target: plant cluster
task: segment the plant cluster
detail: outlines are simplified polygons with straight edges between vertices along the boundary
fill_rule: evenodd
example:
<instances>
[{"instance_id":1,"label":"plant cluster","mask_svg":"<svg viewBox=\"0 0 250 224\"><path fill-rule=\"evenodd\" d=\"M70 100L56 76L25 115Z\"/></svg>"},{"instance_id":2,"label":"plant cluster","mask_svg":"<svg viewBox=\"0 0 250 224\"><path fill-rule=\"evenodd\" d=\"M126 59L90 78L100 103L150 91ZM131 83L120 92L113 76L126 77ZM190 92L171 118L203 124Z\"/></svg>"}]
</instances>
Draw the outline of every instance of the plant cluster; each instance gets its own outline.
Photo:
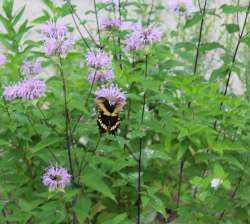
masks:
<instances>
[{"instance_id":1,"label":"plant cluster","mask_svg":"<svg viewBox=\"0 0 250 224\"><path fill-rule=\"evenodd\" d=\"M26 6L14 11L14 0L3 0L0 13L0 20L4 31L0 33L0 41L4 50L0 57L0 120L1 124L0 133L0 223L55 224L81 224L158 224L165 223L188 224L209 224L214 223L241 224L250 222L249 152L250 146L249 66L250 28L249 20L250 2L244 3L237 1L219 6L208 0L171 0L164 2L137 0L119 0L93 1L93 10L86 12L83 19L78 15L77 7L69 0L62 1L58 6L51 0L41 0L45 8L40 16L31 21L25 18ZM235 76L243 83L245 91L241 94L235 92L232 87ZM176 21L176 27L172 29L163 21L167 11ZM95 29L90 29L94 19ZM219 36L210 41L211 36Z\"/></svg>"}]
</instances>

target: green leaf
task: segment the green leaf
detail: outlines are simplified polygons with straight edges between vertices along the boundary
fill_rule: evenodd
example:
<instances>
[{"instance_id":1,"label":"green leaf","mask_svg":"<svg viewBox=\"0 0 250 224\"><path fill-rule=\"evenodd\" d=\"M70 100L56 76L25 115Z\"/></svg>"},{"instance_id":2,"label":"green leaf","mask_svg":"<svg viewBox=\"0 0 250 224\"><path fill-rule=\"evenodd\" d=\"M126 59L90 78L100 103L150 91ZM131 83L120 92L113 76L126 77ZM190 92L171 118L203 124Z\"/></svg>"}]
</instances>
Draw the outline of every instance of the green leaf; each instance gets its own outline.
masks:
<instances>
[{"instance_id":1,"label":"green leaf","mask_svg":"<svg viewBox=\"0 0 250 224\"><path fill-rule=\"evenodd\" d=\"M225 173L223 167L221 165L217 164L215 164L214 167L214 176L216 177L220 177L221 178L225 177Z\"/></svg>"},{"instance_id":2,"label":"green leaf","mask_svg":"<svg viewBox=\"0 0 250 224\"><path fill-rule=\"evenodd\" d=\"M43 15L38 17L31 22L34 24L39 24L44 23L50 19L50 17L49 13L45 10L43 10Z\"/></svg>"},{"instance_id":3,"label":"green leaf","mask_svg":"<svg viewBox=\"0 0 250 224\"><path fill-rule=\"evenodd\" d=\"M3 3L3 9L5 13L6 16L10 19L12 19L12 15L14 0L4 0Z\"/></svg>"},{"instance_id":4,"label":"green leaf","mask_svg":"<svg viewBox=\"0 0 250 224\"><path fill-rule=\"evenodd\" d=\"M240 29L239 25L235 24L226 24L226 29L229 33L233 33L241 31L240 30Z\"/></svg>"},{"instance_id":5,"label":"green leaf","mask_svg":"<svg viewBox=\"0 0 250 224\"><path fill-rule=\"evenodd\" d=\"M110 188L108 186L104 181L100 175L94 171L89 171L89 172L85 174L85 175L81 177L81 181L87 186L92 189L101 193L105 196L115 201L116 201L115 197L112 192Z\"/></svg>"},{"instance_id":6,"label":"green leaf","mask_svg":"<svg viewBox=\"0 0 250 224\"><path fill-rule=\"evenodd\" d=\"M62 141L62 139L58 137L51 137L44 139L40 142L33 148L31 150L32 153L36 153L45 148L54 144Z\"/></svg>"},{"instance_id":7,"label":"green leaf","mask_svg":"<svg viewBox=\"0 0 250 224\"><path fill-rule=\"evenodd\" d=\"M250 47L250 36L247 36L243 38L242 37L241 42L245 44L249 47Z\"/></svg>"},{"instance_id":8,"label":"green leaf","mask_svg":"<svg viewBox=\"0 0 250 224\"><path fill-rule=\"evenodd\" d=\"M103 224L123 224L125 219L127 218L127 214L125 213L121 214L120 214L116 216L110 220L103 222Z\"/></svg>"},{"instance_id":9,"label":"green leaf","mask_svg":"<svg viewBox=\"0 0 250 224\"><path fill-rule=\"evenodd\" d=\"M247 11L247 7L245 6L229 5L224 4L221 8L224 13L227 14L235 13L239 12L238 13L242 12Z\"/></svg>"},{"instance_id":10,"label":"green leaf","mask_svg":"<svg viewBox=\"0 0 250 224\"><path fill-rule=\"evenodd\" d=\"M202 17L202 15L200 14L194 14L192 17L188 18L185 25L185 29L188 28L189 28L195 25L201 21Z\"/></svg>"},{"instance_id":11,"label":"green leaf","mask_svg":"<svg viewBox=\"0 0 250 224\"><path fill-rule=\"evenodd\" d=\"M23 15L23 14L25 10L25 6L24 5L14 17L14 19L12 23L14 27L17 23L18 23Z\"/></svg>"},{"instance_id":12,"label":"green leaf","mask_svg":"<svg viewBox=\"0 0 250 224\"><path fill-rule=\"evenodd\" d=\"M201 52L205 53L206 51L215 50L213 49L223 48L223 46L217 42L208 42L210 43L205 43L201 44L200 51L201 49Z\"/></svg>"},{"instance_id":13,"label":"green leaf","mask_svg":"<svg viewBox=\"0 0 250 224\"><path fill-rule=\"evenodd\" d=\"M56 6L54 4L51 0L42 0L45 5L53 12L56 13Z\"/></svg>"},{"instance_id":14,"label":"green leaf","mask_svg":"<svg viewBox=\"0 0 250 224\"><path fill-rule=\"evenodd\" d=\"M79 223L84 223L84 222L88 216L91 206L91 200L88 198L84 196L80 196L82 197L78 197L78 201L77 201L75 210L76 212L77 220L78 218Z\"/></svg>"}]
</instances>

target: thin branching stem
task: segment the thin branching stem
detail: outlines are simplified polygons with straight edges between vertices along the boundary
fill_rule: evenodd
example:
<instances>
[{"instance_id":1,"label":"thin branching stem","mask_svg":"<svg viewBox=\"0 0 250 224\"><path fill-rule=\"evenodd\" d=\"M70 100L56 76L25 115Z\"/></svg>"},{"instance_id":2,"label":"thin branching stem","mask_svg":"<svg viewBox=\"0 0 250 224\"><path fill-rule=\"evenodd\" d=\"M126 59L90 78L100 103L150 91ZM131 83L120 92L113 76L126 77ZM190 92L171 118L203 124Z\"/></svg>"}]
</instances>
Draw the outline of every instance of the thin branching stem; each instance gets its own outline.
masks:
<instances>
[{"instance_id":1,"label":"thin branching stem","mask_svg":"<svg viewBox=\"0 0 250 224\"><path fill-rule=\"evenodd\" d=\"M196 50L195 62L193 72L195 75L197 72L198 64L200 52L200 48L202 39L202 35L203 31L205 18L207 6L207 1L209 0L205 0L205 1L202 12L201 11L202 16L201 21L199 32L198 42Z\"/></svg>"},{"instance_id":2,"label":"thin branching stem","mask_svg":"<svg viewBox=\"0 0 250 224\"><path fill-rule=\"evenodd\" d=\"M83 106L88 107L88 105L89 99L92 93L94 85L96 80L97 70L95 70L94 76L92 81L91 84L86 100L85 103L85 105ZM83 113L81 113L77 119L77 121L75 125L72 130L72 133L74 133L79 125L83 116Z\"/></svg>"},{"instance_id":3,"label":"thin branching stem","mask_svg":"<svg viewBox=\"0 0 250 224\"><path fill-rule=\"evenodd\" d=\"M119 58L120 64L119 64L121 71L123 67L122 62L122 56L121 41L120 35L120 31L119 29L118 35L118 39L119 53ZM119 19L121 22L122 17L121 12L121 0L118 0L118 11Z\"/></svg>"},{"instance_id":4,"label":"thin branching stem","mask_svg":"<svg viewBox=\"0 0 250 224\"><path fill-rule=\"evenodd\" d=\"M67 0L67 2L70 6L71 11L71 15L76 28L82 39L87 48L90 49L90 47L88 43L85 38L84 38L79 26L78 25L75 18L76 17L78 21L83 27L87 33L90 38L97 47L99 45L96 42L96 41L93 36L90 32L86 25L82 23L80 18L76 11L74 9L72 4L70 0Z\"/></svg>"},{"instance_id":5,"label":"thin branching stem","mask_svg":"<svg viewBox=\"0 0 250 224\"><path fill-rule=\"evenodd\" d=\"M147 22L147 26L149 26L151 21L151 17L153 13L154 5L154 1L156 0L152 0L151 3L150 10Z\"/></svg>"},{"instance_id":6,"label":"thin branching stem","mask_svg":"<svg viewBox=\"0 0 250 224\"><path fill-rule=\"evenodd\" d=\"M181 160L179 174L179 181L178 186L177 201L177 208L179 208L181 195L181 188L183 180L183 174L185 162L185 160Z\"/></svg>"},{"instance_id":7,"label":"thin branching stem","mask_svg":"<svg viewBox=\"0 0 250 224\"><path fill-rule=\"evenodd\" d=\"M83 160L82 159L80 166L78 174L78 183L79 183L81 175L86 168L90 161L89 160L85 161L85 164ZM95 153L97 150L99 146L101 141L101 136L102 138L101 133L99 136L95 147L94 150L91 151L91 154L95 154Z\"/></svg>"},{"instance_id":8,"label":"thin branching stem","mask_svg":"<svg viewBox=\"0 0 250 224\"><path fill-rule=\"evenodd\" d=\"M232 67L235 63L236 59L239 49L241 41L244 35L245 30L248 18L250 10L250 1L249 1L247 10L246 12L244 21L242 29L239 35L238 41L236 45L234 53L232 59ZM227 70L228 76L227 74L227 79L224 92L223 93L224 96L226 96L228 91L230 81L232 73L232 70L230 69L231 70ZM239 186L240 185L242 180L240 178L237 183L236 186L234 193L235 191L233 198L234 198L238 190ZM217 118L214 122L213 127L216 131L217 128L217 125L218 121ZM223 219L225 212L225 210L220 214L219 219L221 220ZM197 191L197 189L195 189L193 196L195 198ZM220 110L222 110L223 104L223 102L221 102L220 105ZM206 169L203 173L203 175L204 177L206 173ZM218 133L217 139L218 139L219 135ZM210 150L207 150L207 154L208 152Z\"/></svg>"},{"instance_id":9,"label":"thin branching stem","mask_svg":"<svg viewBox=\"0 0 250 224\"><path fill-rule=\"evenodd\" d=\"M250 1L249 1L247 10L245 16L243 26L238 38L238 39L233 56L231 65L234 66L237 56L241 42L242 38L243 38L244 34L248 19L250 10ZM232 69L228 69L227 72L227 78L224 92L223 93L224 96L226 96L228 91L229 85L231 79L232 73ZM213 126L215 130L217 128L217 124L218 120L215 120ZM220 110L221 110L223 106L223 102L221 102L220 105Z\"/></svg>"},{"instance_id":10,"label":"thin branching stem","mask_svg":"<svg viewBox=\"0 0 250 224\"><path fill-rule=\"evenodd\" d=\"M33 130L36 135L40 135L39 134L36 128L35 127L35 121L32 119L32 115L31 117L30 114L26 112L26 109L22 101L21 104L21 105L24 111L24 113L26 116L29 122L31 127L32 127Z\"/></svg>"},{"instance_id":11,"label":"thin branching stem","mask_svg":"<svg viewBox=\"0 0 250 224\"><path fill-rule=\"evenodd\" d=\"M97 27L97 32L99 40L100 46L101 44L101 40L100 27L99 23L98 14L96 0L94 0L94 8L96 21Z\"/></svg>"},{"instance_id":12,"label":"thin branching stem","mask_svg":"<svg viewBox=\"0 0 250 224\"><path fill-rule=\"evenodd\" d=\"M62 83L62 87L64 100L64 109L65 127L65 138L67 147L68 157L70 167L70 171L72 176L72 181L74 184L74 173L72 159L71 151L71 147L70 124L70 117L69 112L67 95L66 80L65 80L63 68L62 61L61 57L59 57L59 70L61 78Z\"/></svg>"},{"instance_id":13,"label":"thin branching stem","mask_svg":"<svg viewBox=\"0 0 250 224\"><path fill-rule=\"evenodd\" d=\"M143 138L141 137L139 141L139 154L137 162L137 170L138 174L137 185L137 224L140 224L141 222L141 182L142 164L142 150ZM142 126L144 121L145 110L146 104L146 92L144 92L143 97L143 101L142 108L140 125ZM147 78L148 74L148 55L146 55L145 58L145 71L144 75L145 79Z\"/></svg>"},{"instance_id":14,"label":"thin branching stem","mask_svg":"<svg viewBox=\"0 0 250 224\"><path fill-rule=\"evenodd\" d=\"M38 104L36 105L38 110L43 118L44 119L41 119L44 124L53 131L57 134L60 134L60 132L51 124L46 116L40 107L40 105Z\"/></svg>"},{"instance_id":15,"label":"thin branching stem","mask_svg":"<svg viewBox=\"0 0 250 224\"><path fill-rule=\"evenodd\" d=\"M201 15L202 15L199 31L198 41L196 49L196 53L194 63L193 73L195 74L197 73L199 58L203 32L205 19L207 7L207 4L208 0L205 0L205 2L203 8L201 8L201 4L199 0L198 2L199 6ZM177 208L179 208L181 197L181 189L183 181L184 173L185 159L182 159L180 162L179 175L178 189L177 196ZM191 107L191 102L188 102L188 105L187 105L190 110ZM194 197L195 197L196 192L196 188L195 190Z\"/></svg>"}]
</instances>

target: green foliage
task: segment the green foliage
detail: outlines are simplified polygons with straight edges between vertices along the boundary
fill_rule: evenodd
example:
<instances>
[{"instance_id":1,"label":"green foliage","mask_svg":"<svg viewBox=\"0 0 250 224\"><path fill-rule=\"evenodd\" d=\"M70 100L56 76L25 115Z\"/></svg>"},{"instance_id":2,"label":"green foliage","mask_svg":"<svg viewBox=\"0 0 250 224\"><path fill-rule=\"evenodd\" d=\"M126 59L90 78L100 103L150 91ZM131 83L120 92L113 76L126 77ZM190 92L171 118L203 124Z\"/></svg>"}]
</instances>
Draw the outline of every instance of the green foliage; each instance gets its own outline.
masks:
<instances>
[{"instance_id":1,"label":"green foliage","mask_svg":"<svg viewBox=\"0 0 250 224\"><path fill-rule=\"evenodd\" d=\"M101 31L101 46L113 56L113 67L115 75L115 83L126 92L127 102L124 110L121 114L121 128L115 136L105 134L100 137L96 121L94 92L98 85L94 86L87 103L91 85L86 79L89 71L83 58L88 49L82 39L77 40L74 49L62 58L60 68L58 56L49 57L43 52L41 39L29 39L30 32L39 32L38 25L50 20L59 20L70 14L77 6L71 7L66 1L59 7L51 0L41 0L44 4L43 13L31 22L25 19L27 5L15 11L14 0L3 0L0 12L0 21L4 30L0 35L0 42L4 46L7 63L0 67L1 96L4 86L22 79L20 68L25 59L41 59L47 87L46 95L33 101L16 100L8 103L2 97L0 103L0 212L0 223L20 223L59 224L70 223L123 224L136 223L138 199L138 163L140 142L142 147L141 194L141 223L151 224L170 221L183 224L238 223L242 224L250 222L249 154L250 130L250 117L249 94L238 95L225 83L232 72L241 79L249 77L249 61L240 60L249 56L250 39L247 32L238 42L249 53L237 52L234 59L235 50L241 25L227 19L240 13L244 16L247 11L246 6L224 5L217 9L207 11L201 39L199 35L202 15L199 11L179 20L175 31L164 34L162 41L153 45L149 48L133 53L123 50L127 31ZM65 119L64 102L60 69L62 69L65 75L72 136L72 152L75 183L72 183L63 190L49 192L42 182L43 171L51 164L65 167L70 171L65 135ZM121 16L124 21L137 21L142 20L142 24L160 24L159 14L166 9L160 4L156 4L148 21L148 16L152 6L141 0L126 3L122 0ZM207 21L215 22L219 17L227 20L222 22L221 31L227 37L212 41L207 34L215 29ZM98 13L106 12L112 15L114 9L112 4L97 3ZM215 65L209 61L208 55L219 51L223 53L218 56L221 63ZM221 180L219 188L212 188L211 181L217 177ZM91 49L96 49L94 41L88 36L84 36ZM141 123L144 92L146 96L144 119ZM78 21L81 29L88 24L88 20ZM198 52L197 71L193 71ZM72 22L71 29L77 31ZM85 15L96 13L92 10ZM95 38L95 30L90 30ZM248 77L243 76L244 71Z\"/></svg>"}]
</instances>

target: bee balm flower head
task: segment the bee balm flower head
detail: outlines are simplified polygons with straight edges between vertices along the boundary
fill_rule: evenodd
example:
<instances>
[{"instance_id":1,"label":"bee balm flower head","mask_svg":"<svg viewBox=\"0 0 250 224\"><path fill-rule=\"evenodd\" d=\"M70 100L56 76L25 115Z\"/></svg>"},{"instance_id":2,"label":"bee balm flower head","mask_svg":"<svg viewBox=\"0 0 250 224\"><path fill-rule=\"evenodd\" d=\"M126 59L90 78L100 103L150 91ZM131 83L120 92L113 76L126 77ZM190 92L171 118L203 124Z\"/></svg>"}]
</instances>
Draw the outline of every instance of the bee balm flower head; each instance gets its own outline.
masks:
<instances>
[{"instance_id":1,"label":"bee balm flower head","mask_svg":"<svg viewBox=\"0 0 250 224\"><path fill-rule=\"evenodd\" d=\"M168 3L169 1L169 6L171 10L175 11L178 15L188 15L195 11L196 11L196 9L195 5L194 5L192 0L169 0Z\"/></svg>"},{"instance_id":2,"label":"bee balm flower head","mask_svg":"<svg viewBox=\"0 0 250 224\"><path fill-rule=\"evenodd\" d=\"M16 99L29 100L33 100L42 96L45 94L46 86L44 81L36 79L26 79L28 80L23 80L23 81L13 85L6 86L5 85L3 94L4 98L8 101L11 101Z\"/></svg>"},{"instance_id":3,"label":"bee balm flower head","mask_svg":"<svg viewBox=\"0 0 250 224\"><path fill-rule=\"evenodd\" d=\"M47 168L43 176L43 177L42 181L45 186L48 187L49 191L54 191L58 189L63 189L70 183L71 177L67 170L62 167L52 166L51 166Z\"/></svg>"},{"instance_id":4,"label":"bee balm flower head","mask_svg":"<svg viewBox=\"0 0 250 224\"><path fill-rule=\"evenodd\" d=\"M107 100L109 104L113 106L114 105L121 105L122 108L125 104L126 102L126 98L125 94L116 86L114 85L110 85L108 86L103 86L100 88L95 92L96 98L96 100L103 99Z\"/></svg>"},{"instance_id":5,"label":"bee balm flower head","mask_svg":"<svg viewBox=\"0 0 250 224\"><path fill-rule=\"evenodd\" d=\"M122 23L120 19L115 18L111 19L106 17L104 18L102 18L101 22L101 26L103 29L110 30L116 30L121 28Z\"/></svg>"},{"instance_id":6,"label":"bee balm flower head","mask_svg":"<svg viewBox=\"0 0 250 224\"><path fill-rule=\"evenodd\" d=\"M25 61L24 62L21 68L23 74L28 77L30 76L31 77L35 76L41 73L42 69L41 64L40 62L33 61L35 62Z\"/></svg>"},{"instance_id":7,"label":"bee balm flower head","mask_svg":"<svg viewBox=\"0 0 250 224\"><path fill-rule=\"evenodd\" d=\"M103 51L101 50L100 50L96 52L90 51L88 51L86 57L87 65L92 68L97 69L102 69L111 67L111 59L109 55Z\"/></svg>"},{"instance_id":8,"label":"bee balm flower head","mask_svg":"<svg viewBox=\"0 0 250 224\"><path fill-rule=\"evenodd\" d=\"M45 37L44 38L44 47L47 54L51 56L54 55L62 55L68 52L68 50L72 48L74 44L74 40L70 37L68 37L67 32L68 31L66 25L61 22L49 22L45 24L44 24L41 29Z\"/></svg>"},{"instance_id":9,"label":"bee balm flower head","mask_svg":"<svg viewBox=\"0 0 250 224\"><path fill-rule=\"evenodd\" d=\"M148 46L155 43L160 42L162 36L162 32L156 27L150 27L144 28L142 27L138 29L131 33L125 41L126 49L132 51L138 50L146 46Z\"/></svg>"},{"instance_id":10,"label":"bee balm flower head","mask_svg":"<svg viewBox=\"0 0 250 224\"><path fill-rule=\"evenodd\" d=\"M106 71L96 71L89 74L88 79L90 83L96 83L98 81L104 82L110 80L114 79L114 74L113 70L110 70Z\"/></svg>"}]
</instances>

